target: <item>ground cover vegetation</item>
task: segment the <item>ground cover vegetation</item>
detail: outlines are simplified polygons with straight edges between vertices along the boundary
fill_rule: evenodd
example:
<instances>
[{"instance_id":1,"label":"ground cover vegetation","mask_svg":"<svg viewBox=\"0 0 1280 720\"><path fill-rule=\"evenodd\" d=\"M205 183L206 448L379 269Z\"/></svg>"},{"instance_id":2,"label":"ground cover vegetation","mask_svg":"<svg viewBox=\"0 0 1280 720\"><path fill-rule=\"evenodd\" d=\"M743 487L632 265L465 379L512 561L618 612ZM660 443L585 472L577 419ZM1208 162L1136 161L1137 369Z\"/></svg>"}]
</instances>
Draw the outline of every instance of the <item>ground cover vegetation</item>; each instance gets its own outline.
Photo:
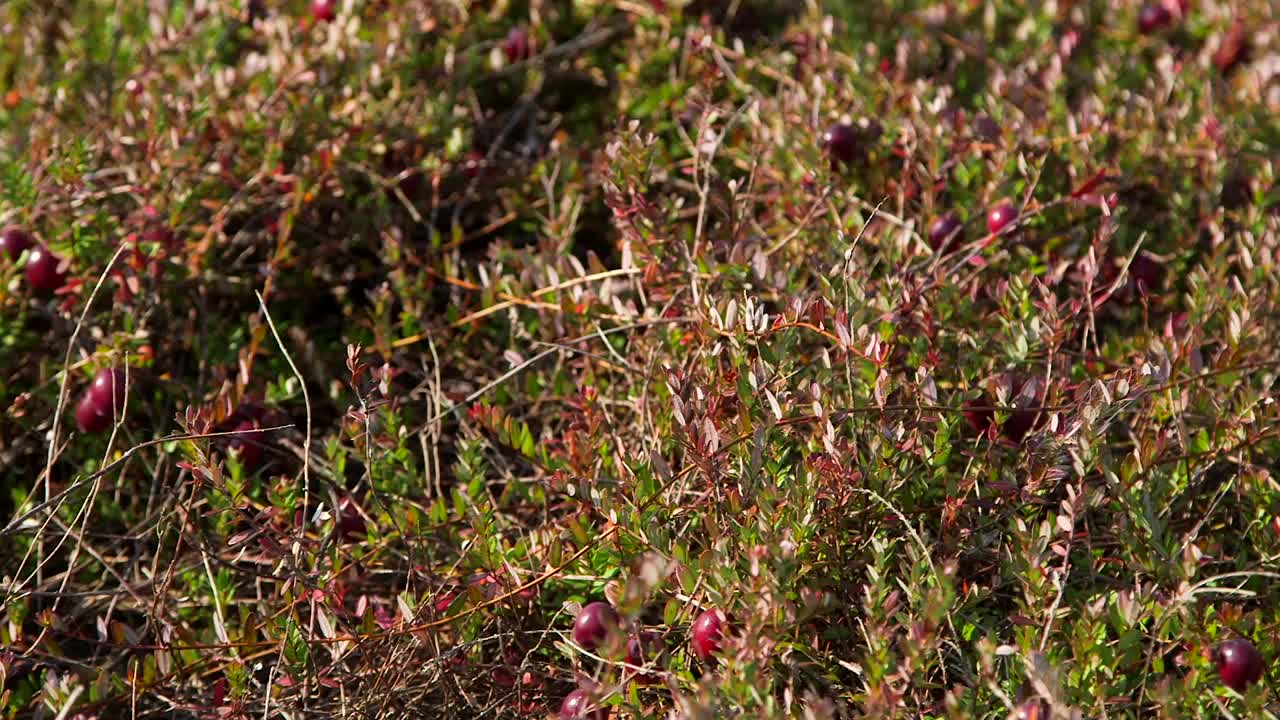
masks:
<instances>
[{"instance_id":1,"label":"ground cover vegetation","mask_svg":"<svg viewBox=\"0 0 1280 720\"><path fill-rule=\"evenodd\" d=\"M1280 26L1269 1L806 0L8 0L0 9L0 717L1122 718L1273 717L1280 713L1280 409L1280 211Z\"/></svg>"}]
</instances>

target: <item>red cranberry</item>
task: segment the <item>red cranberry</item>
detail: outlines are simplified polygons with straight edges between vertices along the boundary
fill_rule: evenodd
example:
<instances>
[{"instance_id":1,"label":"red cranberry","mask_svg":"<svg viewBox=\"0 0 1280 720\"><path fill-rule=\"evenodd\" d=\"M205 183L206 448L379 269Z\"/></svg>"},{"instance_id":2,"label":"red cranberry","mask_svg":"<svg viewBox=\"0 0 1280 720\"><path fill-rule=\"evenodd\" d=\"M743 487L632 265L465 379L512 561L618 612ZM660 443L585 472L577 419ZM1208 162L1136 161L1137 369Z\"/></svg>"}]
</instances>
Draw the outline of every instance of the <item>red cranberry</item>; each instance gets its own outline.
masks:
<instances>
[{"instance_id":1,"label":"red cranberry","mask_svg":"<svg viewBox=\"0 0 1280 720\"><path fill-rule=\"evenodd\" d=\"M975 117L973 123L972 127L975 137L987 143L996 144L1000 141L1002 135L1001 125L988 115L982 114Z\"/></svg>"},{"instance_id":2,"label":"red cranberry","mask_svg":"<svg viewBox=\"0 0 1280 720\"><path fill-rule=\"evenodd\" d=\"M693 623L691 631L691 648L695 656L704 661L710 660L714 654L720 650L727 621L726 617L720 609L712 609L703 612Z\"/></svg>"},{"instance_id":3,"label":"red cranberry","mask_svg":"<svg viewBox=\"0 0 1280 720\"><path fill-rule=\"evenodd\" d=\"M125 403L126 377L123 370L115 368L102 368L95 376L89 388L87 396L94 404L99 411L111 417L117 417L122 411Z\"/></svg>"},{"instance_id":4,"label":"red cranberry","mask_svg":"<svg viewBox=\"0 0 1280 720\"><path fill-rule=\"evenodd\" d=\"M1032 428L1037 416L1037 412L1032 410L1017 410L1012 412L1000 428L1005 437L1015 443L1020 443Z\"/></svg>"},{"instance_id":5,"label":"red cranberry","mask_svg":"<svg viewBox=\"0 0 1280 720\"><path fill-rule=\"evenodd\" d=\"M508 63L515 63L527 59L531 54L530 38L527 30L522 27L516 27L511 29L502 44L502 48Z\"/></svg>"},{"instance_id":6,"label":"red cranberry","mask_svg":"<svg viewBox=\"0 0 1280 720\"><path fill-rule=\"evenodd\" d=\"M267 414L267 408L262 405L260 397L254 396L255 397L243 399L229 419L234 422L238 423L245 420L259 422L264 420Z\"/></svg>"},{"instance_id":7,"label":"red cranberry","mask_svg":"<svg viewBox=\"0 0 1280 720\"><path fill-rule=\"evenodd\" d=\"M257 423L251 420L242 420L233 429L234 434L228 444L230 450L236 452L242 465L249 470L253 470L261 463L264 453L264 433L258 429Z\"/></svg>"},{"instance_id":8,"label":"red cranberry","mask_svg":"<svg viewBox=\"0 0 1280 720\"><path fill-rule=\"evenodd\" d=\"M46 247L42 245L31 250L25 272L26 281L32 289L42 292L48 292L58 289L63 285L65 277L60 268L61 260Z\"/></svg>"},{"instance_id":9,"label":"red cranberry","mask_svg":"<svg viewBox=\"0 0 1280 720\"><path fill-rule=\"evenodd\" d=\"M698 125L702 112L698 107L686 106L682 111L677 114L676 118L681 127L687 132L694 134Z\"/></svg>"},{"instance_id":10,"label":"red cranberry","mask_svg":"<svg viewBox=\"0 0 1280 720\"><path fill-rule=\"evenodd\" d=\"M663 644L660 638L652 632L643 631L630 637L627 643L625 660L626 664L638 667L643 667L662 653ZM634 673L633 679L640 684L647 684L658 681L654 674L637 671L630 671Z\"/></svg>"},{"instance_id":11,"label":"red cranberry","mask_svg":"<svg viewBox=\"0 0 1280 720\"><path fill-rule=\"evenodd\" d=\"M851 164L857 155L857 132L850 124L840 123L830 127L822 135L822 145L830 157L833 167Z\"/></svg>"},{"instance_id":12,"label":"red cranberry","mask_svg":"<svg viewBox=\"0 0 1280 720\"><path fill-rule=\"evenodd\" d=\"M267 17L267 8L265 7L264 0L248 0L246 11L247 23L251 25L257 20L264 19Z\"/></svg>"},{"instance_id":13,"label":"red cranberry","mask_svg":"<svg viewBox=\"0 0 1280 720\"><path fill-rule=\"evenodd\" d=\"M339 500L338 511L338 528L343 538L350 540L365 536L367 531L367 524L361 510L350 496L344 496Z\"/></svg>"},{"instance_id":14,"label":"red cranberry","mask_svg":"<svg viewBox=\"0 0 1280 720\"><path fill-rule=\"evenodd\" d=\"M33 244L31 236L18 226L9 226L0 231L0 251L11 260L16 260L20 257L22 252L30 248Z\"/></svg>"},{"instance_id":15,"label":"red cranberry","mask_svg":"<svg viewBox=\"0 0 1280 720\"><path fill-rule=\"evenodd\" d=\"M948 212L935 220L930 227L928 236L929 244L935 250L944 251L960 243L962 223L958 217L953 213Z\"/></svg>"},{"instance_id":16,"label":"red cranberry","mask_svg":"<svg viewBox=\"0 0 1280 720\"><path fill-rule=\"evenodd\" d=\"M411 197L416 194L417 190L421 187L422 175L416 168L416 164L409 150L399 151L390 150L384 155L382 163L384 174L392 178L399 178L398 185L405 195Z\"/></svg>"},{"instance_id":17,"label":"red cranberry","mask_svg":"<svg viewBox=\"0 0 1280 720\"><path fill-rule=\"evenodd\" d=\"M612 606L604 602L592 602L581 609L575 620L571 635L575 643L588 650L593 650L602 644L609 634L619 626L619 618Z\"/></svg>"},{"instance_id":18,"label":"red cranberry","mask_svg":"<svg viewBox=\"0 0 1280 720\"><path fill-rule=\"evenodd\" d=\"M311 12L314 19L319 22L330 22L334 20L336 16L338 0L312 0L310 7Z\"/></svg>"},{"instance_id":19,"label":"red cranberry","mask_svg":"<svg viewBox=\"0 0 1280 720\"><path fill-rule=\"evenodd\" d=\"M1013 204L1006 200L999 203L988 211L987 222L987 226L990 233L994 235L999 233L1016 220L1017 214Z\"/></svg>"},{"instance_id":20,"label":"red cranberry","mask_svg":"<svg viewBox=\"0 0 1280 720\"><path fill-rule=\"evenodd\" d=\"M174 247L175 237L172 231L165 227L154 227L145 231L142 236L143 243L155 244L166 250L172 250Z\"/></svg>"},{"instance_id":21,"label":"red cranberry","mask_svg":"<svg viewBox=\"0 0 1280 720\"><path fill-rule=\"evenodd\" d=\"M1248 639L1236 638L1221 643L1212 650L1211 659L1217 669L1222 682L1238 692L1244 692L1249 686L1262 678L1264 667L1264 659L1254 645Z\"/></svg>"},{"instance_id":22,"label":"red cranberry","mask_svg":"<svg viewBox=\"0 0 1280 720\"><path fill-rule=\"evenodd\" d=\"M1232 24L1222 38L1219 46L1211 58L1212 63L1224 75L1228 75L1241 64L1249 59L1250 55L1249 35L1244 21L1238 18Z\"/></svg>"},{"instance_id":23,"label":"red cranberry","mask_svg":"<svg viewBox=\"0 0 1280 720\"><path fill-rule=\"evenodd\" d=\"M580 719L591 720L607 720L608 712L605 708L594 707L588 692L583 689L577 689L568 694L562 701L559 711L559 717L563 720L576 720Z\"/></svg>"},{"instance_id":24,"label":"red cranberry","mask_svg":"<svg viewBox=\"0 0 1280 720\"><path fill-rule=\"evenodd\" d=\"M90 393L86 393L79 401L76 408L76 421L82 431L88 433L97 433L103 431L111 425L111 417L100 410L93 400Z\"/></svg>"},{"instance_id":25,"label":"red cranberry","mask_svg":"<svg viewBox=\"0 0 1280 720\"><path fill-rule=\"evenodd\" d=\"M486 161L486 154L476 150L470 150L465 157L462 166L464 172L468 178L474 179L481 176L484 172Z\"/></svg>"},{"instance_id":26,"label":"red cranberry","mask_svg":"<svg viewBox=\"0 0 1280 720\"><path fill-rule=\"evenodd\" d=\"M982 399L967 401L964 405L963 415L974 430L981 434L987 432L993 421L993 411L988 409L976 409L981 408L989 407L990 403L984 397Z\"/></svg>"},{"instance_id":27,"label":"red cranberry","mask_svg":"<svg viewBox=\"0 0 1280 720\"><path fill-rule=\"evenodd\" d=\"M1134 257L1129 266L1129 273L1137 292L1141 295L1146 295L1155 289L1159 284L1163 276L1163 268L1158 262L1145 254L1140 253Z\"/></svg>"},{"instance_id":28,"label":"red cranberry","mask_svg":"<svg viewBox=\"0 0 1280 720\"><path fill-rule=\"evenodd\" d=\"M1144 34L1151 34L1167 26L1172 20L1172 14L1160 3L1148 3L1141 8L1138 15L1138 27L1140 32Z\"/></svg>"},{"instance_id":29,"label":"red cranberry","mask_svg":"<svg viewBox=\"0 0 1280 720\"><path fill-rule=\"evenodd\" d=\"M1033 409L1015 409L1010 411L1007 418L1001 426L1001 432L1006 439L1016 444L1021 443L1037 421L1038 411ZM1037 400L1029 402L1024 399L1023 391L1031 380L1014 378L1011 389L1013 399L1011 403L1015 408L1041 404Z\"/></svg>"}]
</instances>

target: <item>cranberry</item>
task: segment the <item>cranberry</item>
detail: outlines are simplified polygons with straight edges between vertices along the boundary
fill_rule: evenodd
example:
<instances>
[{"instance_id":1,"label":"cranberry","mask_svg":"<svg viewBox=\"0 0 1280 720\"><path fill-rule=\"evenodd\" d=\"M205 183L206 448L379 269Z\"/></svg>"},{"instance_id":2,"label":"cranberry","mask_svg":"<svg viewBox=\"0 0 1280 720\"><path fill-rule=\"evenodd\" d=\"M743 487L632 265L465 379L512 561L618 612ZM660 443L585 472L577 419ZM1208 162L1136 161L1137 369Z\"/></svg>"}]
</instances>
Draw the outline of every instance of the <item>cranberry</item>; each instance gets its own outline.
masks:
<instances>
[{"instance_id":1,"label":"cranberry","mask_svg":"<svg viewBox=\"0 0 1280 720\"><path fill-rule=\"evenodd\" d=\"M344 539L356 539L366 535L367 529L367 524L364 517L354 499L348 495L340 498L338 508L338 529Z\"/></svg>"},{"instance_id":2,"label":"cranberry","mask_svg":"<svg viewBox=\"0 0 1280 720\"><path fill-rule=\"evenodd\" d=\"M630 637L627 643L625 660L626 664L638 667L643 667L662 653L663 644L660 638L652 632L643 631ZM658 681L654 674L637 671L630 671L634 673L633 679L640 684L647 684Z\"/></svg>"},{"instance_id":3,"label":"cranberry","mask_svg":"<svg viewBox=\"0 0 1280 720\"><path fill-rule=\"evenodd\" d=\"M1141 8L1138 15L1138 29L1143 34L1151 34L1167 26L1172 20L1172 14L1160 3L1148 3Z\"/></svg>"},{"instance_id":4,"label":"cranberry","mask_svg":"<svg viewBox=\"0 0 1280 720\"><path fill-rule=\"evenodd\" d=\"M479 177L484 173L486 161L486 154L476 150L471 150L465 156L462 166L464 172L468 178L474 179Z\"/></svg>"},{"instance_id":5,"label":"cranberry","mask_svg":"<svg viewBox=\"0 0 1280 720\"><path fill-rule=\"evenodd\" d=\"M47 292L55 290L62 286L65 278L64 274L60 268L61 260L46 247L42 245L31 250L25 272L26 281L32 289L42 292Z\"/></svg>"},{"instance_id":6,"label":"cranberry","mask_svg":"<svg viewBox=\"0 0 1280 720\"><path fill-rule=\"evenodd\" d=\"M1228 75L1241 64L1249 59L1251 52L1249 41L1249 33L1243 20L1237 18L1221 39L1219 47L1211 58L1212 63L1224 75Z\"/></svg>"},{"instance_id":7,"label":"cranberry","mask_svg":"<svg viewBox=\"0 0 1280 720\"><path fill-rule=\"evenodd\" d=\"M20 257L22 252L30 248L33 244L31 236L18 226L9 226L0 231L0 251L11 260L16 260Z\"/></svg>"},{"instance_id":8,"label":"cranberry","mask_svg":"<svg viewBox=\"0 0 1280 720\"><path fill-rule=\"evenodd\" d=\"M256 396L252 398L247 398L242 401L229 419L236 423L246 420L258 422L264 421L268 411L261 403L261 398Z\"/></svg>"},{"instance_id":9,"label":"cranberry","mask_svg":"<svg viewBox=\"0 0 1280 720\"><path fill-rule=\"evenodd\" d=\"M508 63L515 63L527 59L531 54L530 38L527 30L522 27L516 27L511 29L502 44L502 48Z\"/></svg>"},{"instance_id":10,"label":"cranberry","mask_svg":"<svg viewBox=\"0 0 1280 720\"><path fill-rule=\"evenodd\" d=\"M154 244L166 250L170 250L174 249L175 237L173 232L165 227L154 227L145 231L142 236L142 242L150 244Z\"/></svg>"},{"instance_id":11,"label":"cranberry","mask_svg":"<svg viewBox=\"0 0 1280 720\"><path fill-rule=\"evenodd\" d=\"M87 396L94 404L99 411L111 417L116 417L122 412L125 400L126 384L126 377L123 370L115 368L102 368L95 376L89 388Z\"/></svg>"},{"instance_id":12,"label":"cranberry","mask_svg":"<svg viewBox=\"0 0 1280 720\"><path fill-rule=\"evenodd\" d=\"M336 16L338 0L312 0L310 7L311 13L314 19L319 22L330 22L334 20Z\"/></svg>"},{"instance_id":13,"label":"cranberry","mask_svg":"<svg viewBox=\"0 0 1280 720\"><path fill-rule=\"evenodd\" d=\"M1241 637L1222 642L1211 651L1211 659L1217 669L1222 682L1238 692L1243 692L1252 684L1261 679L1264 669L1263 657L1251 642Z\"/></svg>"},{"instance_id":14,"label":"cranberry","mask_svg":"<svg viewBox=\"0 0 1280 720\"><path fill-rule=\"evenodd\" d=\"M1139 295L1146 295L1158 286L1163 276L1163 268L1157 261L1144 254L1140 253L1134 257L1129 266L1129 273Z\"/></svg>"},{"instance_id":15,"label":"cranberry","mask_svg":"<svg viewBox=\"0 0 1280 720\"><path fill-rule=\"evenodd\" d=\"M695 656L702 660L707 661L720 650L727 621L726 617L720 609L711 609L704 612L697 617L692 626L691 633L691 648Z\"/></svg>"},{"instance_id":16,"label":"cranberry","mask_svg":"<svg viewBox=\"0 0 1280 720\"><path fill-rule=\"evenodd\" d=\"M593 707L589 693L583 689L577 689L568 694L562 701L559 711L559 717L563 720L575 720L579 719L594 720L608 720L608 711L603 708Z\"/></svg>"},{"instance_id":17,"label":"cranberry","mask_svg":"<svg viewBox=\"0 0 1280 720\"><path fill-rule=\"evenodd\" d=\"M999 233L1015 221L1017 214L1016 210L1012 204L1007 200L999 203L989 210L987 218L987 226L990 233L994 235Z\"/></svg>"},{"instance_id":18,"label":"cranberry","mask_svg":"<svg viewBox=\"0 0 1280 720\"><path fill-rule=\"evenodd\" d=\"M822 135L822 145L830 157L832 166L836 167L842 164L847 165L853 162L857 153L857 132L850 124L840 123L829 127Z\"/></svg>"},{"instance_id":19,"label":"cranberry","mask_svg":"<svg viewBox=\"0 0 1280 720\"><path fill-rule=\"evenodd\" d=\"M968 401L964 405L963 415L976 432L981 434L987 432L993 421L993 411L988 409L977 409L980 408L990 407L990 403L984 398Z\"/></svg>"},{"instance_id":20,"label":"cranberry","mask_svg":"<svg viewBox=\"0 0 1280 720\"><path fill-rule=\"evenodd\" d=\"M1034 426L1037 419L1038 411L1031 409L1013 409L1001 427L1001 432L1006 439L1016 444L1021 443L1026 436ZM1032 380L1014 378L1012 384L1012 404L1015 408L1041 404L1037 400L1026 401L1023 392L1027 385Z\"/></svg>"},{"instance_id":21,"label":"cranberry","mask_svg":"<svg viewBox=\"0 0 1280 720\"><path fill-rule=\"evenodd\" d=\"M246 9L246 16L248 24L252 25L256 20L265 19L267 16L267 8L265 7L264 0L249 0Z\"/></svg>"},{"instance_id":22,"label":"cranberry","mask_svg":"<svg viewBox=\"0 0 1280 720\"><path fill-rule=\"evenodd\" d=\"M697 107L686 106L676 117L677 121L684 130L692 134L696 134L696 130L703 112Z\"/></svg>"},{"instance_id":23,"label":"cranberry","mask_svg":"<svg viewBox=\"0 0 1280 720\"><path fill-rule=\"evenodd\" d=\"M1015 443L1020 443L1032 428L1038 412L1031 410L1015 410L1009 416L1001 427L1002 432L1006 438Z\"/></svg>"},{"instance_id":24,"label":"cranberry","mask_svg":"<svg viewBox=\"0 0 1280 720\"><path fill-rule=\"evenodd\" d=\"M988 115L984 114L980 114L973 119L972 130L976 138L986 143L993 144L998 144L1002 137L1003 132L1000 124Z\"/></svg>"},{"instance_id":25,"label":"cranberry","mask_svg":"<svg viewBox=\"0 0 1280 720\"><path fill-rule=\"evenodd\" d=\"M264 433L258 429L257 423L251 420L242 420L233 429L234 434L228 444L230 450L236 452L242 465L249 470L255 469L262 461L264 453L264 447L263 443Z\"/></svg>"},{"instance_id":26,"label":"cranberry","mask_svg":"<svg viewBox=\"0 0 1280 720\"><path fill-rule=\"evenodd\" d=\"M93 400L91 394L87 393L79 400L76 409L76 421L82 431L88 433L98 433L109 427L111 423L110 416L102 412Z\"/></svg>"},{"instance_id":27,"label":"cranberry","mask_svg":"<svg viewBox=\"0 0 1280 720\"><path fill-rule=\"evenodd\" d=\"M593 650L601 645L610 633L619 626L619 618L612 606L604 602L592 602L581 609L575 620L571 635L575 643L588 650Z\"/></svg>"},{"instance_id":28,"label":"cranberry","mask_svg":"<svg viewBox=\"0 0 1280 720\"><path fill-rule=\"evenodd\" d=\"M391 178L399 178L398 186L407 197L412 197L421 186L422 175L416 168L416 162L413 158L411 151L406 149L401 151L391 150L384 154L382 163L384 174Z\"/></svg>"},{"instance_id":29,"label":"cranberry","mask_svg":"<svg viewBox=\"0 0 1280 720\"><path fill-rule=\"evenodd\" d=\"M948 212L935 220L930 227L928 237L930 246L937 251L945 251L960 243L962 223L956 214Z\"/></svg>"}]
</instances>

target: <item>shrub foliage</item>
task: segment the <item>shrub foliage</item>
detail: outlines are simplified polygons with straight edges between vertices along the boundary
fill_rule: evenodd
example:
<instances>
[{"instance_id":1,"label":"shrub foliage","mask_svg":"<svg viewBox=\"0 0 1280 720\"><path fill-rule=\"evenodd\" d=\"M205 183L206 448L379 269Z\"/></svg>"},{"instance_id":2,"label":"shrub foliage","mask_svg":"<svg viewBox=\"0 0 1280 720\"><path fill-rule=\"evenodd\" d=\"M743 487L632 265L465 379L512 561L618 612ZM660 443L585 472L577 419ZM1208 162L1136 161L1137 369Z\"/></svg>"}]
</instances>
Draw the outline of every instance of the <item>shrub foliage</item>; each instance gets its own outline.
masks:
<instances>
[{"instance_id":1,"label":"shrub foliage","mask_svg":"<svg viewBox=\"0 0 1280 720\"><path fill-rule=\"evenodd\" d=\"M60 258L66 281L52 294L30 286L20 257L0 256L0 577L0 717L546 717L577 687L616 718L835 717L930 718L1273 717L1280 638L1280 422L1274 391L1280 365L1279 33L1269 1L1164 3L1165 17L1132 2L876 2L644 0L13 1L0 5L0 221L24 228ZM105 432L88 432L76 404L101 368L123 369L128 399ZM1262 680L1238 692L1219 681L1209 651L1227 638L1249 638L1267 663ZM574 613L595 600L613 603L623 628L590 650L572 641ZM707 661L690 651L690 624L706 609L722 610L727 631ZM1007 201L1016 220L992 234L987 212ZM624 661L626 635L644 632L644 656Z\"/></svg>"}]
</instances>

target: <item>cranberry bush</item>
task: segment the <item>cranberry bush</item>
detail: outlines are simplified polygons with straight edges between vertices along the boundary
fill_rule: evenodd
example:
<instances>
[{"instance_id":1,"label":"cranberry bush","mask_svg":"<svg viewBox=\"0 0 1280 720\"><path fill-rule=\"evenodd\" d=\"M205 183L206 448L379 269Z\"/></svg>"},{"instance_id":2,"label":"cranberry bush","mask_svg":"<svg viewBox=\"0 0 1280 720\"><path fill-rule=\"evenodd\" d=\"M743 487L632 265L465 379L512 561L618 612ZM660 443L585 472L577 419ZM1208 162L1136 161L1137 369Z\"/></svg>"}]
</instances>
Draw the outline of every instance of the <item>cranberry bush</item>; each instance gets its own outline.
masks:
<instances>
[{"instance_id":1,"label":"cranberry bush","mask_svg":"<svg viewBox=\"0 0 1280 720\"><path fill-rule=\"evenodd\" d=\"M0 5L0 458L0 716L819 718L1275 717L1280 628L1280 417L1274 389L1280 364L1280 195L1277 190L1280 35L1269 2L840 2L663 0L492 2L51 0Z\"/></svg>"}]
</instances>

